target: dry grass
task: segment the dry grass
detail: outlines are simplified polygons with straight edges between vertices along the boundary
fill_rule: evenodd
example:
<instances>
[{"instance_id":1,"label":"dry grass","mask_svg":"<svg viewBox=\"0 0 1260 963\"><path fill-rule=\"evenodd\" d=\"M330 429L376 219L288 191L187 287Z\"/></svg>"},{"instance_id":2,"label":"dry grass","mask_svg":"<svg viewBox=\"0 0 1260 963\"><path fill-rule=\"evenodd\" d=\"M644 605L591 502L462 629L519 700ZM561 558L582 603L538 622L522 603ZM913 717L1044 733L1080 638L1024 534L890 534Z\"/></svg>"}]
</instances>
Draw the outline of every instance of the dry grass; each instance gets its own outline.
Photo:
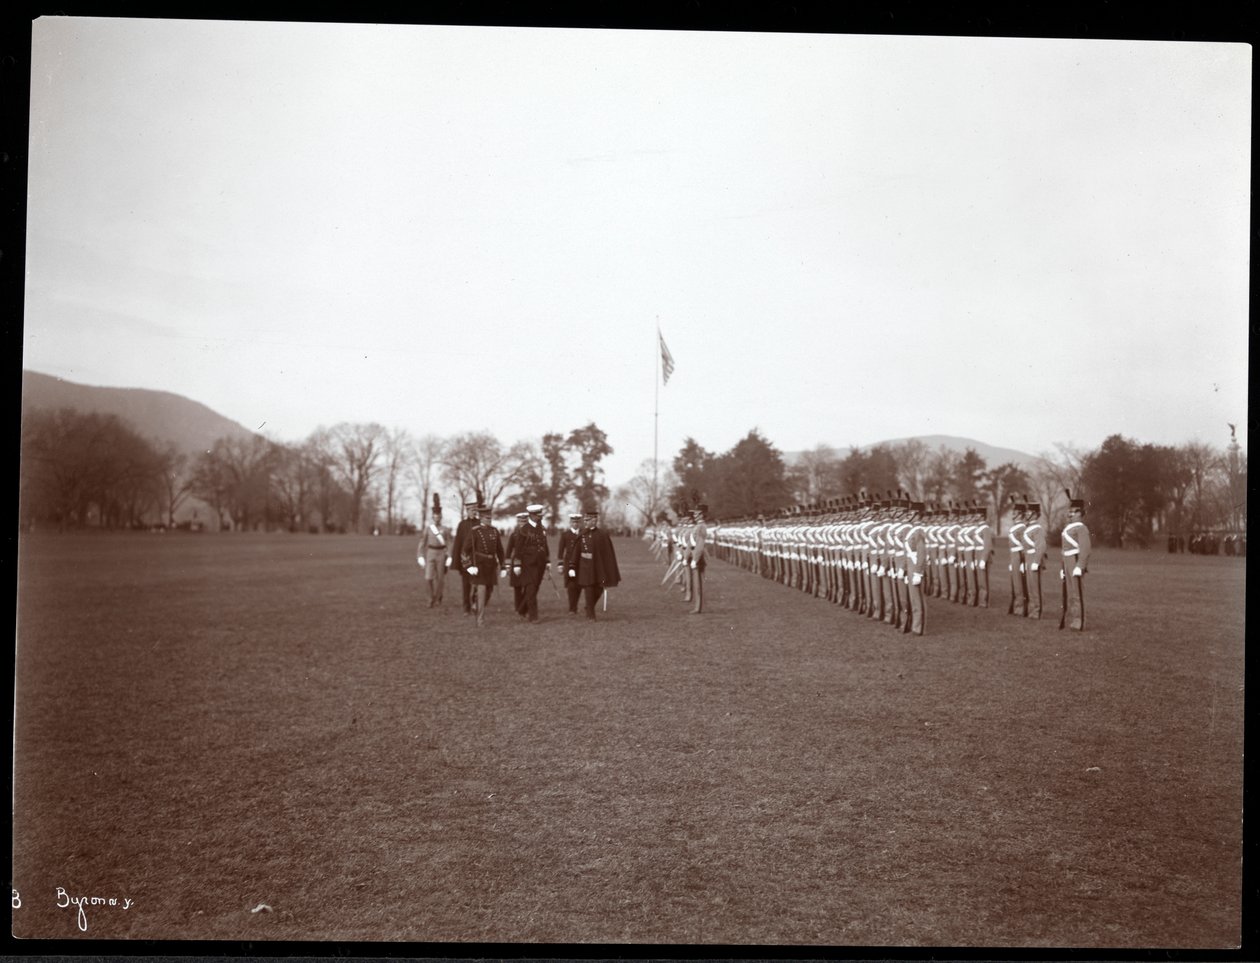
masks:
<instances>
[{"instance_id":1,"label":"dry grass","mask_svg":"<svg viewBox=\"0 0 1260 963\"><path fill-rule=\"evenodd\" d=\"M624 578L602 622L571 621L544 584L542 624L517 623L504 590L480 631L448 599L445 611L427 610L410 540L289 536L32 536L21 541L13 881L23 898L12 927L22 937L844 945L1228 947L1240 940L1244 561L1099 551L1090 580L1090 633L1006 617L1005 612L932 604L928 637L917 639L719 563L710 570L707 615L692 619L640 542L617 542ZM88 907L86 934L55 898L58 885L73 895L131 898L132 908Z\"/></svg>"}]
</instances>

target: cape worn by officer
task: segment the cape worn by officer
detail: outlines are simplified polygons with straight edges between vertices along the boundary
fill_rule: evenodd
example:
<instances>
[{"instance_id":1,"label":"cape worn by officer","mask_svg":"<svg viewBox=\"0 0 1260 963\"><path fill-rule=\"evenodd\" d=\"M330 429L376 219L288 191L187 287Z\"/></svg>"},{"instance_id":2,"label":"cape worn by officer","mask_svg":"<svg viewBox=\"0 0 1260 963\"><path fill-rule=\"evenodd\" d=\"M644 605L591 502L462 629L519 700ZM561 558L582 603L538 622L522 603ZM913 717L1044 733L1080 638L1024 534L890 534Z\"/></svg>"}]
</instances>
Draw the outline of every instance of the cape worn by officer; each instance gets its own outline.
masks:
<instances>
[{"instance_id":1,"label":"cape worn by officer","mask_svg":"<svg viewBox=\"0 0 1260 963\"><path fill-rule=\"evenodd\" d=\"M566 558L567 574L575 579L585 597L585 615L588 620L595 620L595 604L604 591L619 584L620 576L615 553L609 536L605 531L597 527L598 513L594 508L584 510L583 528L570 546Z\"/></svg>"}]
</instances>

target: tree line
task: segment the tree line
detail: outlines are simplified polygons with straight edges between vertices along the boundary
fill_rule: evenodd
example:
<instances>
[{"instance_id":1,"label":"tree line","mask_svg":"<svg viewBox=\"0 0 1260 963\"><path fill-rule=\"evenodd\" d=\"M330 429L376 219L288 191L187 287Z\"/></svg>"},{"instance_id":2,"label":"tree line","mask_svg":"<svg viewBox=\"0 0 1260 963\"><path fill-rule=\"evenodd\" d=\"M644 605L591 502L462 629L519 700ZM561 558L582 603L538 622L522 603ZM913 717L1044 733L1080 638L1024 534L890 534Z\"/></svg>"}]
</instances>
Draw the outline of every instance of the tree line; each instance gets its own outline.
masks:
<instances>
[{"instance_id":1,"label":"tree line","mask_svg":"<svg viewBox=\"0 0 1260 963\"><path fill-rule=\"evenodd\" d=\"M458 518L460 503L477 495L506 514L540 502L556 520L567 506L597 505L611 527L633 527L704 502L714 518L747 517L863 491L879 495L899 488L936 503L976 501L991 508L998 528L1011 495L1040 502L1053 532L1064 523L1067 489L1088 500L1091 531L1104 543L1148 545L1155 536L1246 530L1247 457L1235 442L1223 450L1198 441L1172 447L1142 443L1115 433L1093 451L1059 443L1023 466L1008 461L991 467L976 450L932 449L916 439L841 452L820 443L788 465L780 451L755 428L728 450L714 453L689 436L671 462L643 461L635 478L610 493L601 463L614 450L596 423L506 445L488 431L419 436L372 422L319 427L301 442L287 443L257 435L220 438L206 451L190 457L171 443L148 440L117 416L65 409L34 409L22 418L19 523L64 528L175 526L177 513L194 497L210 509L204 527L215 530L282 530L312 532L413 531L426 522L434 491L453 500L446 519Z\"/></svg>"},{"instance_id":2,"label":"tree line","mask_svg":"<svg viewBox=\"0 0 1260 963\"><path fill-rule=\"evenodd\" d=\"M992 466L972 447L960 453L942 445L934 449L916 439L862 449L855 446L843 454L822 443L787 465L781 452L755 428L729 450L712 453L690 436L669 465L645 462L636 477L617 494L651 519L669 508L676 514L705 502L713 518L749 517L865 491L878 497L900 489L929 502L962 504L974 501L991 508L1000 531L1002 516L1012 497L1039 502L1051 530L1057 533L1066 519L1067 490L1088 501L1091 531L1107 545L1147 544L1158 535L1246 529L1246 454L1233 442L1226 451L1197 441L1175 446L1144 444L1115 433L1093 451L1062 444L1022 465L1010 461Z\"/></svg>"},{"instance_id":3,"label":"tree line","mask_svg":"<svg viewBox=\"0 0 1260 963\"><path fill-rule=\"evenodd\" d=\"M23 526L126 528L177 525L176 515L194 497L209 507L203 526L212 530L281 530L311 532L411 532L427 522L434 492L454 501L445 513L447 520L457 518L461 502L478 497L508 513L537 501L549 507L555 518L566 504L603 504L609 496L600 462L613 451L604 432L593 422L565 433L548 432L537 442L526 440L507 446L486 430L446 436L420 435L374 423L345 423L319 428L299 443L286 443L260 435L224 436L195 457L179 451L174 444L146 439L118 416L66 409L31 411L24 416L21 442L20 521Z\"/></svg>"}]
</instances>

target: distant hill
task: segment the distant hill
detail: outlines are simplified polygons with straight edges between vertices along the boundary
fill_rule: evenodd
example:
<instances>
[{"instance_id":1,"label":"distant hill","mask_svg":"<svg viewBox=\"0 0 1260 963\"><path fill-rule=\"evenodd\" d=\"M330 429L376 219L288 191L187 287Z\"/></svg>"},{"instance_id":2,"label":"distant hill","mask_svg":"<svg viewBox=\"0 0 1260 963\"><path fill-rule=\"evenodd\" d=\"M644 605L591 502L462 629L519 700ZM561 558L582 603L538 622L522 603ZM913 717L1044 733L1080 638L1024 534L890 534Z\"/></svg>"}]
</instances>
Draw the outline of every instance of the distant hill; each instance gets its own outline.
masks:
<instances>
[{"instance_id":1,"label":"distant hill","mask_svg":"<svg viewBox=\"0 0 1260 963\"><path fill-rule=\"evenodd\" d=\"M141 436L161 442L173 442L179 450L192 454L206 450L219 438L226 436L247 437L254 433L204 405L174 393L136 388L118 388L83 385L29 370L23 370L22 411L68 407L82 411L115 415L129 423Z\"/></svg>"},{"instance_id":2,"label":"distant hill","mask_svg":"<svg viewBox=\"0 0 1260 963\"><path fill-rule=\"evenodd\" d=\"M1017 450L995 446L974 439L944 435L925 435L912 438L923 443L933 453L941 446L961 454L969 447L975 450L985 461L988 467L992 468L1010 461L1021 467L1029 467L1035 460L1036 456ZM900 444L913 439L909 438L896 438L859 446L864 451L879 445L891 446ZM793 465L804 452L796 451L783 453L784 460L787 465ZM842 458L849 452L851 445L833 446L838 456Z\"/></svg>"}]
</instances>

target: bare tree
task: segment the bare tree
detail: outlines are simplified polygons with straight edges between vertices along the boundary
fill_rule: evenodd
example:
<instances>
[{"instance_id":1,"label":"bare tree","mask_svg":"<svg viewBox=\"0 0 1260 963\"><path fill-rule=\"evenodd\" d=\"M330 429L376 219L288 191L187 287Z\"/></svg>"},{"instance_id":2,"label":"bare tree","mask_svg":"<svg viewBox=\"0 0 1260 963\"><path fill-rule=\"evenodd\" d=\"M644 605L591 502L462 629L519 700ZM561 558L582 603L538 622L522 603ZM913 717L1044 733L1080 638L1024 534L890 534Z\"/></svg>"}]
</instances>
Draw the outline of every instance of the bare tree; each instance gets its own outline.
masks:
<instances>
[{"instance_id":1,"label":"bare tree","mask_svg":"<svg viewBox=\"0 0 1260 963\"><path fill-rule=\"evenodd\" d=\"M422 436L411 445L407 476L420 500L420 527L423 528L428 522L435 473L439 468L447 443L437 435L430 433Z\"/></svg>"},{"instance_id":2,"label":"bare tree","mask_svg":"<svg viewBox=\"0 0 1260 963\"><path fill-rule=\"evenodd\" d=\"M312 456L311 447L307 444L292 446L277 444L275 465L272 478L273 489L279 510L286 521L289 531L297 531L309 525L309 505L318 484L318 465Z\"/></svg>"},{"instance_id":3,"label":"bare tree","mask_svg":"<svg viewBox=\"0 0 1260 963\"><path fill-rule=\"evenodd\" d=\"M1190 476L1190 489L1192 494L1190 502L1192 524L1194 528L1210 527L1217 523L1220 512L1220 488L1223 482L1227 490L1226 459L1218 450L1203 442L1193 441L1180 447L1185 460L1184 465Z\"/></svg>"},{"instance_id":4,"label":"bare tree","mask_svg":"<svg viewBox=\"0 0 1260 963\"><path fill-rule=\"evenodd\" d=\"M488 505L492 506L506 488L524 483L536 453L528 442L519 442L507 449L488 431L462 433L449 440L441 459L441 476L443 481L457 491L461 499L465 499L478 492Z\"/></svg>"},{"instance_id":5,"label":"bare tree","mask_svg":"<svg viewBox=\"0 0 1260 963\"><path fill-rule=\"evenodd\" d=\"M342 422L326 432L320 431L320 442L329 465L335 477L344 487L349 496L349 512L348 525L351 531L357 531L364 500L379 470L386 431L379 423L348 423Z\"/></svg>"},{"instance_id":6,"label":"bare tree","mask_svg":"<svg viewBox=\"0 0 1260 963\"><path fill-rule=\"evenodd\" d=\"M215 451L218 446L217 441L215 446L199 455L194 463L190 481L192 493L211 507L214 513L216 530L222 530L225 526L224 514L228 509L229 498L233 480L226 463Z\"/></svg>"},{"instance_id":7,"label":"bare tree","mask_svg":"<svg viewBox=\"0 0 1260 963\"><path fill-rule=\"evenodd\" d=\"M179 451L172 442L167 442L160 452L158 462L166 509L168 527L175 528L175 513L192 493L192 477L187 454Z\"/></svg>"},{"instance_id":8,"label":"bare tree","mask_svg":"<svg viewBox=\"0 0 1260 963\"><path fill-rule=\"evenodd\" d=\"M403 428L395 428L384 431L381 441L382 462L381 467L381 482L385 499L386 530L390 535L395 534L396 509L400 499L406 466L412 455L412 440L410 434Z\"/></svg>"},{"instance_id":9,"label":"bare tree","mask_svg":"<svg viewBox=\"0 0 1260 963\"><path fill-rule=\"evenodd\" d=\"M953 485L961 459L959 455L942 444L938 447L937 451L928 456L925 472L922 478L923 494L936 502L941 502L954 494Z\"/></svg>"},{"instance_id":10,"label":"bare tree","mask_svg":"<svg viewBox=\"0 0 1260 963\"><path fill-rule=\"evenodd\" d=\"M891 447L897 463L899 480L908 492L912 493L916 498L922 496L925 478L931 453L929 447L919 439L912 438Z\"/></svg>"},{"instance_id":11,"label":"bare tree","mask_svg":"<svg viewBox=\"0 0 1260 963\"><path fill-rule=\"evenodd\" d=\"M817 502L821 498L838 490L840 486L839 475L840 460L835 450L828 445L820 443L810 450L802 452L796 462L787 472L786 479L797 501L805 504Z\"/></svg>"},{"instance_id":12,"label":"bare tree","mask_svg":"<svg viewBox=\"0 0 1260 963\"><path fill-rule=\"evenodd\" d=\"M328 429L320 426L302 444L303 464L310 471L313 482L312 490L320 520L320 530L328 532L338 527L333 520L338 518L343 502L348 502L348 498L342 499L343 492L334 472L334 458L332 452L333 440Z\"/></svg>"},{"instance_id":13,"label":"bare tree","mask_svg":"<svg viewBox=\"0 0 1260 963\"><path fill-rule=\"evenodd\" d=\"M1051 460L1044 454L1035 458L1025 470L1028 490L1042 508L1047 531L1058 532L1065 523L1068 500L1065 490L1077 491L1070 483L1070 479L1063 466ZM1002 502L1006 501L1005 494Z\"/></svg>"},{"instance_id":14,"label":"bare tree","mask_svg":"<svg viewBox=\"0 0 1260 963\"><path fill-rule=\"evenodd\" d=\"M980 478L983 492L988 495L993 507L995 523L995 534L1001 534L1001 522L1008 495L1013 492L1021 492L1028 487L1029 479L1025 470L1012 462L1006 462L984 472Z\"/></svg>"},{"instance_id":15,"label":"bare tree","mask_svg":"<svg viewBox=\"0 0 1260 963\"><path fill-rule=\"evenodd\" d=\"M657 460L656 465L656 486L653 490L653 459L647 459L641 463L637 474L615 492L614 501L622 503L641 515L645 525L654 524L660 514L668 505L668 493L674 490L679 484L677 476L668 462Z\"/></svg>"},{"instance_id":16,"label":"bare tree","mask_svg":"<svg viewBox=\"0 0 1260 963\"><path fill-rule=\"evenodd\" d=\"M1027 471L1029 486L1041 505L1050 531L1058 531L1065 522L1068 501L1067 490L1077 497L1082 491L1082 480L1088 454L1073 445L1055 442L1055 452L1042 451L1035 459Z\"/></svg>"}]
</instances>

